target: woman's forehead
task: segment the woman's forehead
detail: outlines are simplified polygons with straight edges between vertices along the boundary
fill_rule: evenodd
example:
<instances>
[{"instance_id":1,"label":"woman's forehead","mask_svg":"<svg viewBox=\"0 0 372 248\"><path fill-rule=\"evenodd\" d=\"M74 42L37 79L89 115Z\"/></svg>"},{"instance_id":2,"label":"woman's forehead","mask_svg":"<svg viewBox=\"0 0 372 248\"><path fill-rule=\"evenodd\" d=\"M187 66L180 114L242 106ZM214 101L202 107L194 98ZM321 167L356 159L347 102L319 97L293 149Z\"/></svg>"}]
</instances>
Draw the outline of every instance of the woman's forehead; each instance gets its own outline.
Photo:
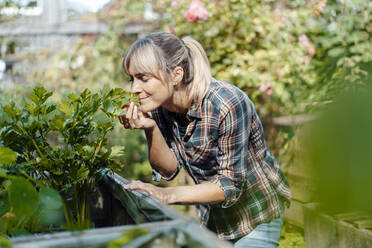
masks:
<instances>
[{"instance_id":1,"label":"woman's forehead","mask_svg":"<svg viewBox=\"0 0 372 248\"><path fill-rule=\"evenodd\" d=\"M146 75L151 74L153 74L149 72L141 69L141 68L138 67L140 66L136 66L131 63L128 69L128 72L130 76L135 76L137 77Z\"/></svg>"},{"instance_id":2,"label":"woman's forehead","mask_svg":"<svg viewBox=\"0 0 372 248\"><path fill-rule=\"evenodd\" d=\"M159 70L159 68L157 64L152 61L141 59L131 58L129 65L128 71L129 75L152 75L157 74L157 73Z\"/></svg>"}]
</instances>

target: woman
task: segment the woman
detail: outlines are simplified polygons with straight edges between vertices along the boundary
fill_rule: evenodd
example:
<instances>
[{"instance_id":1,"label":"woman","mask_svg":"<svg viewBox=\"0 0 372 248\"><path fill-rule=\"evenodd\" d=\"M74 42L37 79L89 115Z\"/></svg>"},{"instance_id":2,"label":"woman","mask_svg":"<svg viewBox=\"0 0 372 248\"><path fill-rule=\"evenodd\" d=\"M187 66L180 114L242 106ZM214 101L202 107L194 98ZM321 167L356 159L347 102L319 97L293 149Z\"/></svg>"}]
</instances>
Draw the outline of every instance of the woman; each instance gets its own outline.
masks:
<instances>
[{"instance_id":1,"label":"woman","mask_svg":"<svg viewBox=\"0 0 372 248\"><path fill-rule=\"evenodd\" d=\"M138 40L129 47L123 59L123 69L131 77L131 91L139 95L140 101L140 110L132 102L127 108L127 113L119 118L125 129L144 129L149 149L149 160L153 170L153 179L159 181L160 179L173 180L182 166L194 180L195 185L162 188L146 183L135 181L126 186L126 190L140 190L148 193L165 204L196 204L201 224L216 232L219 238L235 242L235 247L276 247L279 239L283 216L283 201L290 202L290 193L288 184L276 161L265 143L262 126L252 103L248 97L235 86L212 78L209 63L204 50L198 42L188 37L181 40L172 34L160 32L150 34Z\"/></svg>"}]
</instances>

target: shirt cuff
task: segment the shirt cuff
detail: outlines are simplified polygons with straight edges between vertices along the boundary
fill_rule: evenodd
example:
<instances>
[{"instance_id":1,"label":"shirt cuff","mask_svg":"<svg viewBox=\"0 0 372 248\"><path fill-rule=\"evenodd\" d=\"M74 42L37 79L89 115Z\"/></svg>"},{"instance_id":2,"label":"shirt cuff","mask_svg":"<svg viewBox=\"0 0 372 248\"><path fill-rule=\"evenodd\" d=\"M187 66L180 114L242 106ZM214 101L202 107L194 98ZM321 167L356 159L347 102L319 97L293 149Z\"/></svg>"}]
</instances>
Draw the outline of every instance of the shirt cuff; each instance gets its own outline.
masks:
<instances>
[{"instance_id":1,"label":"shirt cuff","mask_svg":"<svg viewBox=\"0 0 372 248\"><path fill-rule=\"evenodd\" d=\"M239 199L242 192L242 188L241 185L236 185L230 178L223 176L216 176L216 177L212 182L216 184L224 191L225 200L221 203L218 204L223 208L228 208L235 204L238 200Z\"/></svg>"},{"instance_id":2,"label":"shirt cuff","mask_svg":"<svg viewBox=\"0 0 372 248\"><path fill-rule=\"evenodd\" d=\"M165 177L158 172L157 170L153 169L152 170L152 180L158 182L162 179L168 181L170 181L174 179L177 175L180 169L180 167L181 166L177 165L177 169L175 170L171 176L167 177Z\"/></svg>"}]
</instances>

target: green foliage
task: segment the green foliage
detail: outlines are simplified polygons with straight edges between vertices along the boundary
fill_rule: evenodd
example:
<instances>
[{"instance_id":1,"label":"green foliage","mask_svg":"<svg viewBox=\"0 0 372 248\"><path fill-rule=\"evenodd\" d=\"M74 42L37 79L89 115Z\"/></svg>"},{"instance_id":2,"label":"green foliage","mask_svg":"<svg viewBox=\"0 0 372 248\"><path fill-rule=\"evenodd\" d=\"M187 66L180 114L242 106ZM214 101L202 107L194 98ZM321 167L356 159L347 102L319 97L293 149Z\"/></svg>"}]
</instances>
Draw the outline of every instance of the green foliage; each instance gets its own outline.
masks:
<instances>
[{"instance_id":1,"label":"green foliage","mask_svg":"<svg viewBox=\"0 0 372 248\"><path fill-rule=\"evenodd\" d=\"M372 160L369 154L372 146L372 135L371 131L372 121L372 81L359 82L368 86L352 90L338 97L333 104L324 109L321 116L311 126L308 130L305 146L306 156L304 160L309 167L313 169L314 173L312 176L317 179L316 190L314 194L315 199L322 203L322 207L328 212L333 213L355 211L366 211L372 214L372 195L370 189L372 185L370 178L372 171Z\"/></svg>"},{"instance_id":2,"label":"green foliage","mask_svg":"<svg viewBox=\"0 0 372 248\"><path fill-rule=\"evenodd\" d=\"M122 160L124 165L123 169L119 171L122 176L126 178L135 178L141 180L147 181L151 181L151 175L152 171L147 159L147 142L142 130L130 130L126 131L120 126L113 131L108 138L112 144L120 144L124 146L124 153L125 155Z\"/></svg>"},{"instance_id":3,"label":"green foliage","mask_svg":"<svg viewBox=\"0 0 372 248\"><path fill-rule=\"evenodd\" d=\"M52 226L57 226L62 224L63 219L62 204L62 200L58 192L50 188L44 187L37 191L34 186L30 181L20 176L12 176L8 175L0 178L1 183L0 188L0 233L6 234L12 236L28 234L47 230Z\"/></svg>"},{"instance_id":4,"label":"green foliage","mask_svg":"<svg viewBox=\"0 0 372 248\"><path fill-rule=\"evenodd\" d=\"M13 178L12 182L8 188L9 199L9 203L13 208L13 210L17 216L20 213L30 217L34 214L37 209L38 203L38 197L37 192L30 182L25 179L21 178ZM28 204L23 204L26 203Z\"/></svg>"},{"instance_id":5,"label":"green foliage","mask_svg":"<svg viewBox=\"0 0 372 248\"><path fill-rule=\"evenodd\" d=\"M8 237L1 235L0 236L0 247L9 248L11 248L11 242Z\"/></svg>"},{"instance_id":6,"label":"green foliage","mask_svg":"<svg viewBox=\"0 0 372 248\"><path fill-rule=\"evenodd\" d=\"M26 177L42 189L37 193L28 180L14 178L7 189L9 194L9 202L15 212L28 216L32 216L38 205L44 206L42 211L44 223L50 221L54 213L63 205L67 228L86 228L90 226L88 205L87 198L93 184L102 177L102 170L107 168L112 170L121 168L121 164L118 160L122 155L122 147L115 146L110 149L106 148L107 140L106 136L114 127L114 121L123 113L122 106L130 100L136 101L137 98L121 89L112 89L105 87L98 93L93 93L86 89L79 95L72 93L58 104L47 103L52 94L41 87L35 87L32 93L22 106L14 102L4 104L1 109L0 115L5 117L0 121L1 130L0 135L2 144L7 147L0 148L0 158L2 163L12 164L15 160L15 156L8 148L10 148L19 154L15 168L20 168L17 173ZM51 187L61 194L62 198L55 194ZM19 197L21 192L27 192L23 197ZM10 174L3 169L2 174ZM29 205L19 204L27 201Z\"/></svg>"},{"instance_id":7,"label":"green foliage","mask_svg":"<svg viewBox=\"0 0 372 248\"><path fill-rule=\"evenodd\" d=\"M14 163L16 160L17 156L11 149L4 147L0 147L0 163L6 165Z\"/></svg>"},{"instance_id":8,"label":"green foliage","mask_svg":"<svg viewBox=\"0 0 372 248\"><path fill-rule=\"evenodd\" d=\"M111 248L122 247L122 246L131 242L137 238L140 237L149 233L149 230L144 228L137 228L129 230L125 232L124 232L123 236L119 238L109 242L107 245L108 248Z\"/></svg>"},{"instance_id":9,"label":"green foliage","mask_svg":"<svg viewBox=\"0 0 372 248\"><path fill-rule=\"evenodd\" d=\"M284 223L282 230L279 244L279 248L304 248L306 247L303 233L302 233L297 230L296 230L285 224Z\"/></svg>"},{"instance_id":10,"label":"green foliage","mask_svg":"<svg viewBox=\"0 0 372 248\"><path fill-rule=\"evenodd\" d=\"M205 1L204 3L210 15L207 21L193 23L189 23L184 20L182 13L187 7L188 1L174 9L170 9L169 27L180 37L190 35L201 43L205 49L211 62L213 76L234 84L241 88L252 98L261 114L265 115L269 112L291 112L298 107L298 95L301 90L314 83L314 75L311 70L310 58L306 50L302 48L298 40L299 35L294 28L298 22L302 22L307 18L311 18L311 12L309 8L287 9L272 8L268 3L260 1ZM273 84L274 92L272 96L258 90L261 84Z\"/></svg>"},{"instance_id":11,"label":"green foliage","mask_svg":"<svg viewBox=\"0 0 372 248\"><path fill-rule=\"evenodd\" d=\"M125 30L127 25L139 21L143 23L144 4L148 1L120 0L116 8L108 13L100 13L100 16L110 23L110 28L105 34L93 39L81 39L76 45L71 48L57 52L46 49L40 53L28 54L25 64L31 66L38 62L46 65L31 72L25 71L24 76L30 83L40 85L51 91L55 92L51 98L55 101L62 102L63 95L69 94L65 92L82 92L85 88L94 89L100 89L105 84L114 87L120 86L125 89L129 89L129 78L124 75L121 65L124 53L127 48L138 36L134 34L123 34L123 30ZM125 149L125 156L123 162L126 166L120 171L128 177L136 177L137 165L143 162L147 157L146 141L140 132L125 132L122 127L117 127L107 138L107 146L124 145ZM64 124L63 118L59 117L54 117L54 125L57 127ZM68 112L69 104L64 104L62 112ZM147 169L145 173L147 180L151 176L151 172ZM107 108L110 109L110 101L106 101ZM138 98L129 101L138 102ZM105 118L101 113L100 117Z\"/></svg>"},{"instance_id":12,"label":"green foliage","mask_svg":"<svg viewBox=\"0 0 372 248\"><path fill-rule=\"evenodd\" d=\"M354 88L359 86L360 82L365 82L364 78L371 77L372 57L372 47L371 38L372 28L371 24L372 8L368 1L353 0L351 1L345 1L341 4L335 1L330 1L324 11L315 24L307 31L317 47L317 54L313 62L316 67L317 77L315 86L307 96L314 102L320 103L329 101L334 99L340 92Z\"/></svg>"},{"instance_id":13,"label":"green foliage","mask_svg":"<svg viewBox=\"0 0 372 248\"><path fill-rule=\"evenodd\" d=\"M371 24L372 8L368 1L353 0L342 3L335 1L328 1L326 7L322 9L320 15L316 15L305 1L280 2L264 1L207 1L203 2L209 12L209 20L192 23L186 22L183 17L183 12L188 6L189 2L184 2L173 8L168 8L168 13L170 17L166 23L167 29L181 37L189 35L200 41L209 56L214 76L232 83L240 87L251 97L264 120L270 116L290 114L308 111L333 99L342 90L356 86L359 79L367 76L368 70L372 65ZM268 95L259 90L259 85L271 83L273 87L273 95ZM170 0L163 3L169 6Z\"/></svg>"}]
</instances>

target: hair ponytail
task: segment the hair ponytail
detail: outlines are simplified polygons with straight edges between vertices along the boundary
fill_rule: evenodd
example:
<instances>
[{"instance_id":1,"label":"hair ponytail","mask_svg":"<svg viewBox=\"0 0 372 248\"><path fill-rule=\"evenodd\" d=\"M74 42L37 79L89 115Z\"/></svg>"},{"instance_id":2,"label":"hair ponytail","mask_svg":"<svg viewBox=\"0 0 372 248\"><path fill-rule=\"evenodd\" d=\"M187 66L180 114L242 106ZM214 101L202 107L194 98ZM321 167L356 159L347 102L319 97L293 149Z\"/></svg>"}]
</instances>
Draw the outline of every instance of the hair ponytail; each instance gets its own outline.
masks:
<instances>
[{"instance_id":1,"label":"hair ponytail","mask_svg":"<svg viewBox=\"0 0 372 248\"><path fill-rule=\"evenodd\" d=\"M182 39L189 52L189 66L193 68L190 72L193 79L187 86L187 90L191 98L195 101L199 103L201 102L209 89L210 83L212 78L211 73L210 64L206 54L200 43L194 39L190 37L186 37Z\"/></svg>"}]
</instances>

